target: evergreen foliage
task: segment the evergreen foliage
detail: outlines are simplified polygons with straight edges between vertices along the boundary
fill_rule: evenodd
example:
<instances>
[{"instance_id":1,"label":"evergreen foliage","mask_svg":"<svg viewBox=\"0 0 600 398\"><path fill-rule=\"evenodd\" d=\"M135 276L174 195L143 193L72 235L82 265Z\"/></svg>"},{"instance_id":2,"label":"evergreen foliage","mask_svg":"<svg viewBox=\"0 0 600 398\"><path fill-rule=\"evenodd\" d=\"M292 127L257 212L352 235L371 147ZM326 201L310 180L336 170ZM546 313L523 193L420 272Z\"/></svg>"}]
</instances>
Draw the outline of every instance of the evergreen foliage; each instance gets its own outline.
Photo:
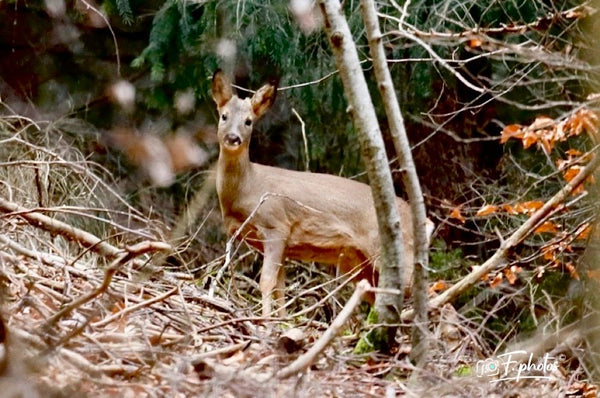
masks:
<instances>
[{"instance_id":1,"label":"evergreen foliage","mask_svg":"<svg viewBox=\"0 0 600 398\"><path fill-rule=\"evenodd\" d=\"M114 1L115 4L110 4L115 7L118 13L118 14L126 25L130 25L134 23L134 17L130 2L130 0L112 0L109 2L111 3Z\"/></svg>"},{"instance_id":2,"label":"evergreen foliage","mask_svg":"<svg viewBox=\"0 0 600 398\"><path fill-rule=\"evenodd\" d=\"M164 3L153 19L148 45L132 63L134 67L148 66L155 85L144 100L148 106L155 109L166 106L170 95L177 90L194 88L200 102L212 104L210 97L210 77L217 67L225 67L223 58L219 58L217 48L222 40L230 40L235 43L236 57L236 74L240 85L254 90L269 79L277 79L282 88L319 80L335 71L325 36L319 32L304 36L290 15L285 1L250 2L223 2L209 1L197 4L170 0ZM267 135L271 145L279 143L288 160L286 166L296 168L301 167L303 157L299 121L288 111L293 106L305 121L312 169L351 175L361 171L358 146L346 108L342 87L336 75L318 83L282 90L279 95L287 102L284 112L270 117L276 121ZM351 18L359 30L360 16ZM258 132L256 141L264 140L264 134Z\"/></svg>"}]
</instances>

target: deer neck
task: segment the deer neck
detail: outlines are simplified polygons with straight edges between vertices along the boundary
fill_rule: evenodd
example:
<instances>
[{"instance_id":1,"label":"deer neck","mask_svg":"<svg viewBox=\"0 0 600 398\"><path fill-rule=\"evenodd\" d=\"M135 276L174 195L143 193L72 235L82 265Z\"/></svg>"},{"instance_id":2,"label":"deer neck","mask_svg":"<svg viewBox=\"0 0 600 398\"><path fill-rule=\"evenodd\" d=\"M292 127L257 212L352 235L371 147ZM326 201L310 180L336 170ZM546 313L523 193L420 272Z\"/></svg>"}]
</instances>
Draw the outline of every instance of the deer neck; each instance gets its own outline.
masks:
<instances>
[{"instance_id":1,"label":"deer neck","mask_svg":"<svg viewBox=\"0 0 600 398\"><path fill-rule=\"evenodd\" d=\"M253 164L250 162L248 149L244 148L238 153L231 153L221 148L217 164L217 191L223 210L231 209L235 200L242 194L252 170Z\"/></svg>"}]
</instances>

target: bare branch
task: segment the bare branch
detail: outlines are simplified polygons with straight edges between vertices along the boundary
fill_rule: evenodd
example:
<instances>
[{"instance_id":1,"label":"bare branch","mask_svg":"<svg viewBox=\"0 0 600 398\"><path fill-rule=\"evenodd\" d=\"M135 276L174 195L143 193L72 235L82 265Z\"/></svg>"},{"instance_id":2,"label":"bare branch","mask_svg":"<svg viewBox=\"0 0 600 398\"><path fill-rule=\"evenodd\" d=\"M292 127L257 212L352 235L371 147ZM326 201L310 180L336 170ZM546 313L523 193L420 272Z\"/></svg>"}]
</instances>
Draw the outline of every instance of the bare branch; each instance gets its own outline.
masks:
<instances>
[{"instance_id":1,"label":"bare branch","mask_svg":"<svg viewBox=\"0 0 600 398\"><path fill-rule=\"evenodd\" d=\"M541 224L555 213L560 210L560 204L566 200L576 188L580 185L597 169L600 164L600 156L596 153L593 158L578 174L539 209L508 238L502 242L501 247L489 259L447 290L430 301L430 309L438 308L452 300L467 289L479 281L484 275L497 268L507 263L506 257L510 250L519 244L537 228ZM402 313L402 321L414 318L414 310L410 310Z\"/></svg>"},{"instance_id":2,"label":"bare branch","mask_svg":"<svg viewBox=\"0 0 600 398\"><path fill-rule=\"evenodd\" d=\"M110 264L105 271L105 276L102 284L88 294L82 296L65 306L46 321L44 328L48 328L52 326L62 318L66 316L76 309L80 307L105 292L108 288L114 275L121 267L124 264L136 257L147 252L156 250L157 248L156 242L143 242L127 248L126 251L120 251L120 256ZM159 249L163 249L170 246L163 244L158 246Z\"/></svg>"},{"instance_id":3,"label":"bare branch","mask_svg":"<svg viewBox=\"0 0 600 398\"><path fill-rule=\"evenodd\" d=\"M317 357L331 342L339 333L341 329L348 320L350 316L361 302L364 296L370 288L370 284L365 280L361 280L357 285L353 294L337 317L333 321L330 326L323 334L319 340L305 353L299 357L292 363L275 374L275 378L283 379L294 375L305 370L315 361Z\"/></svg>"},{"instance_id":4,"label":"bare branch","mask_svg":"<svg viewBox=\"0 0 600 398\"><path fill-rule=\"evenodd\" d=\"M0 198L0 212L6 212L0 218L13 217L21 217L34 226L41 228L53 233L59 234L69 240L74 241L91 250L111 258L118 256L122 251L94 235L64 222L49 217L35 212L35 210L30 210L2 198ZM158 250L172 250L169 244L159 242L154 242L156 248L161 248Z\"/></svg>"}]
</instances>

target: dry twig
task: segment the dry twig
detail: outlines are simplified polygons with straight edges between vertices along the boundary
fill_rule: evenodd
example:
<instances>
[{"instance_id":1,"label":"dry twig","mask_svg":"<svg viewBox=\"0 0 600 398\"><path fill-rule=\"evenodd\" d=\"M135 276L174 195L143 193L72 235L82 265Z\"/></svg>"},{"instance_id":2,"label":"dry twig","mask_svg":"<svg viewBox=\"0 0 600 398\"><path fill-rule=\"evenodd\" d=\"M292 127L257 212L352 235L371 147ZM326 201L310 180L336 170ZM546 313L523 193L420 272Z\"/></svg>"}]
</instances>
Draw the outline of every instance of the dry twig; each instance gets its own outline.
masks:
<instances>
[{"instance_id":1,"label":"dry twig","mask_svg":"<svg viewBox=\"0 0 600 398\"><path fill-rule=\"evenodd\" d=\"M340 313L333 321L327 330L323 334L319 340L304 354L299 357L291 364L277 372L275 377L279 379L284 379L300 372L306 369L315 361L317 357L331 342L348 320L350 316L361 302L364 296L369 290L371 286L366 280L361 280L356 286L355 291Z\"/></svg>"}]
</instances>

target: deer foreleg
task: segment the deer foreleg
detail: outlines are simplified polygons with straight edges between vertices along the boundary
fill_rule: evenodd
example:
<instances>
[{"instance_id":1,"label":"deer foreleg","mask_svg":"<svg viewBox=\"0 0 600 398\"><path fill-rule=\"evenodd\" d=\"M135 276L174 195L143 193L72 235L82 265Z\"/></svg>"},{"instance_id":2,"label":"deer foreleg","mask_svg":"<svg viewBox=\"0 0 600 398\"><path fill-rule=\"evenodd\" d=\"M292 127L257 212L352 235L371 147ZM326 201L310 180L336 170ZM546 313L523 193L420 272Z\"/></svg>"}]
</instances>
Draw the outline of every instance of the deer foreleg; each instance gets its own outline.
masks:
<instances>
[{"instance_id":1,"label":"deer foreleg","mask_svg":"<svg viewBox=\"0 0 600 398\"><path fill-rule=\"evenodd\" d=\"M264 261L259 284L262 296L263 316L270 316L273 310L273 299L274 297L279 316L285 316L285 309L283 308L284 300L284 293L285 283L283 265L283 256L285 247L283 239L267 239L264 244Z\"/></svg>"}]
</instances>

